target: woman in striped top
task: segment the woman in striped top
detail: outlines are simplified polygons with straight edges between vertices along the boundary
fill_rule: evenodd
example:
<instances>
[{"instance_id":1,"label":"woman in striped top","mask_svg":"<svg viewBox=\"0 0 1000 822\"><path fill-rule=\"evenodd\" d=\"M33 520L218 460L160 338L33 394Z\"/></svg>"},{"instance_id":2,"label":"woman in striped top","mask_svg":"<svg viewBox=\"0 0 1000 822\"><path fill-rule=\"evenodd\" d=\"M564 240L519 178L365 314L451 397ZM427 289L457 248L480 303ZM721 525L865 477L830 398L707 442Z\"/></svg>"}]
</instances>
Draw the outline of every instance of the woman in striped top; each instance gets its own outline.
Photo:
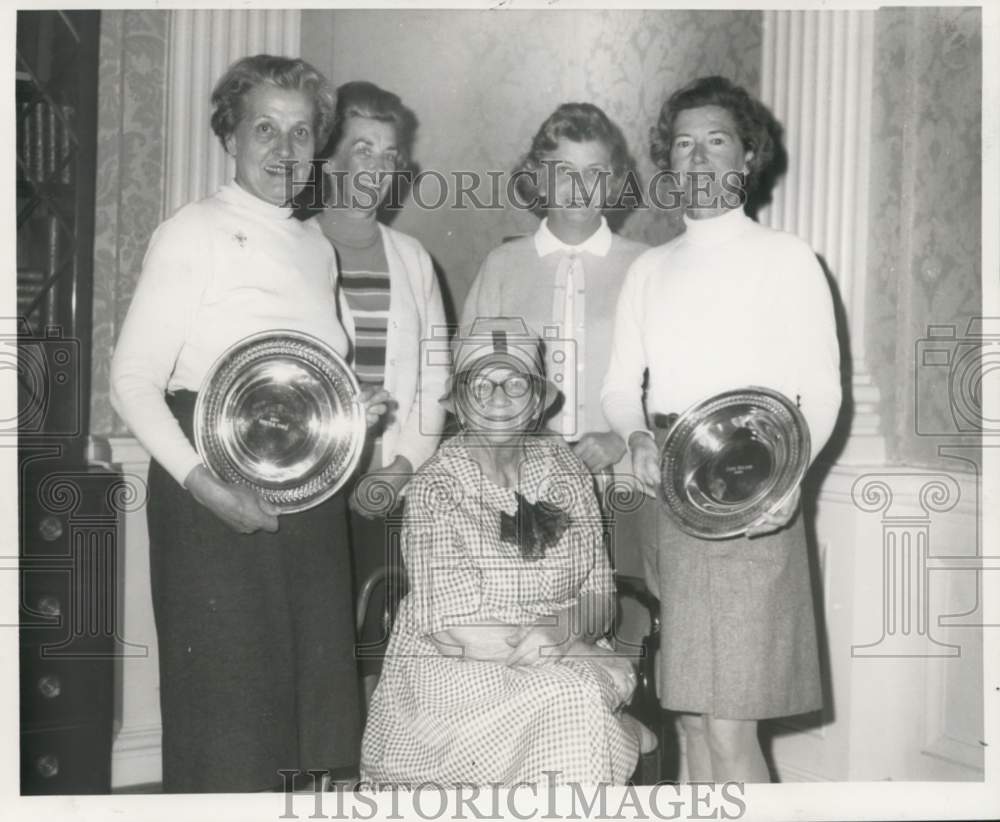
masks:
<instances>
[{"instance_id":1,"label":"woman in striped top","mask_svg":"<svg viewBox=\"0 0 1000 822\"><path fill-rule=\"evenodd\" d=\"M442 368L420 368L420 344L445 324L442 300L431 260L419 241L379 223L377 211L388 192L393 173L404 168L417 121L396 95L368 82L350 82L337 89L337 110L332 135L322 156L328 156L322 210L314 217L337 253L345 324L352 341L355 372L363 385L386 388L398 404L367 451L350 499L350 521L355 584L358 589L376 568L400 563L399 556L389 556L385 518L398 509L399 495L411 476L435 451L445 417L436 400L442 395L447 372ZM359 638L360 665L369 694L380 666L381 631L377 619L370 619ZM376 616L381 609L373 606L369 612Z\"/></svg>"}]
</instances>

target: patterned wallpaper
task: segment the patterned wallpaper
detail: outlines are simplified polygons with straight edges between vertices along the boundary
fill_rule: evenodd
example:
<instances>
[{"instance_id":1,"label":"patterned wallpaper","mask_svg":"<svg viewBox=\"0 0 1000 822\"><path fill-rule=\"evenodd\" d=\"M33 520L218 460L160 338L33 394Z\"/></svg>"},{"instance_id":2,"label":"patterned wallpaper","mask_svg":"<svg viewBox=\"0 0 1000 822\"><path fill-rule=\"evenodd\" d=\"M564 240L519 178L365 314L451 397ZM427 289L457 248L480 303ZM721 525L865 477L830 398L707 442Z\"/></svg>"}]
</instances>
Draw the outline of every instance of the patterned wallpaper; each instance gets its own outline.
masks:
<instances>
[{"instance_id":1,"label":"patterned wallpaper","mask_svg":"<svg viewBox=\"0 0 1000 822\"><path fill-rule=\"evenodd\" d=\"M981 12L975 8L882 9L877 13L871 181L871 215L867 324L869 365L883 395L883 422L890 460L901 464L951 464L938 455L938 445L957 441L952 402L971 399L966 392L948 392L949 375L974 376L975 371L955 371L955 367L923 365L925 349L948 352L961 369L962 354L973 349L962 342L970 319L981 314ZM955 341L938 344L925 342L930 324L955 328ZM972 379L957 381L971 389Z\"/></svg>"},{"instance_id":2,"label":"patterned wallpaper","mask_svg":"<svg viewBox=\"0 0 1000 822\"><path fill-rule=\"evenodd\" d=\"M654 172L648 156L648 131L667 92L696 75L721 72L755 90L759 87L761 31L759 13L719 11L371 11L303 11L303 54L338 83L365 77L397 92L421 119L415 156L423 170L510 170L542 120L560 101L589 100L603 107L625 132L643 179ZM917 434L955 431L946 370L916 367L916 354L931 324L955 327L959 347L969 320L980 313L980 131L981 13L975 8L898 8L877 11L872 150L867 350L870 367L883 396L883 422L890 459L898 463L942 463L936 448L948 439ZM126 433L108 403L108 368L115 335L128 304L148 238L161 218L164 86L168 11L108 11L102 15L95 278L92 431L98 435ZM460 305L483 256L505 236L534 230L536 218L518 210L425 210L409 202L394 225L420 238L439 264L453 304ZM621 232L655 244L677 233L676 215L648 210L630 214Z\"/></svg>"},{"instance_id":3,"label":"patterned wallpaper","mask_svg":"<svg viewBox=\"0 0 1000 822\"><path fill-rule=\"evenodd\" d=\"M421 120L415 155L423 169L511 170L541 122L561 101L595 101L623 128L644 180L655 171L648 156L648 131L667 92L702 73L723 73L755 90L759 87L761 16L756 12L612 11L330 11L304 11L302 54L337 82L367 78L399 93ZM92 433L98 437L128 433L109 405L108 371L116 333L127 308L149 236L162 217L164 88L169 11L106 11L102 15L98 152L97 231L95 243L94 348L91 407ZM498 211L422 210L408 203L394 225L420 238L438 262L453 304L460 305L484 255L507 235L533 231L538 222L532 215L509 208ZM678 232L678 215L641 211L627 216L622 233L656 245Z\"/></svg>"},{"instance_id":4,"label":"patterned wallpaper","mask_svg":"<svg viewBox=\"0 0 1000 822\"><path fill-rule=\"evenodd\" d=\"M94 280L93 363L91 402L91 432L97 436L127 434L126 428L111 409L109 398L110 360L119 325L124 318L150 235L161 219L163 172L164 75L169 12L152 10L104 10L101 17Z\"/></svg>"},{"instance_id":5,"label":"patterned wallpaper","mask_svg":"<svg viewBox=\"0 0 1000 822\"><path fill-rule=\"evenodd\" d=\"M560 102L589 101L601 106L623 129L644 181L655 171L648 155L648 132L666 95L680 84L703 74L722 72L756 92L760 77L761 18L758 12L708 11L430 11L302 11L303 55L337 83L366 78L398 93L421 121L414 155L423 170L433 169L449 175L456 170L512 170L542 121ZM409 201L394 226L419 238L439 264L453 303L459 308L484 256L507 235L534 231L538 221L531 214L508 207L500 210L421 209ZM621 232L657 245L677 233L676 216L648 210L630 214ZM434 200L433 185L426 199Z\"/></svg>"}]
</instances>

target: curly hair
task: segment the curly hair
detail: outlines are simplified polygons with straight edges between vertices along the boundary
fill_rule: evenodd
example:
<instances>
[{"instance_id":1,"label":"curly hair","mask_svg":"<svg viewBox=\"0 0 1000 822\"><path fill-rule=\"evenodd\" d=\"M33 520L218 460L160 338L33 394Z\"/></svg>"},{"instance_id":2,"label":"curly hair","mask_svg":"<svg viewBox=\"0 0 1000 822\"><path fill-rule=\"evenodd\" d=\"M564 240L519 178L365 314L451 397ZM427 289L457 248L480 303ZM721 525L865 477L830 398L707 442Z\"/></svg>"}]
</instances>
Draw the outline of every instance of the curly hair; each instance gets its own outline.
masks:
<instances>
[{"instance_id":1,"label":"curly hair","mask_svg":"<svg viewBox=\"0 0 1000 822\"><path fill-rule=\"evenodd\" d=\"M336 102L335 94L332 87L322 73L303 59L262 54L242 58L231 65L215 86L211 98L212 107L211 126L224 148L244 114L244 101L247 94L258 85L268 83L283 89L305 92L311 97L314 107L314 128L317 146L323 144L333 124Z\"/></svg>"},{"instance_id":2,"label":"curly hair","mask_svg":"<svg viewBox=\"0 0 1000 822\"><path fill-rule=\"evenodd\" d=\"M699 78L673 93L662 106L657 123L650 130L650 154L655 164L662 169L670 170L670 152L674 136L673 131L677 116L681 111L708 106L718 106L728 111L733 118L739 136L744 148L754 153L748 163L747 191L754 191L774 158L777 142L780 138L781 127L768 108L744 89L724 77L715 75Z\"/></svg>"},{"instance_id":3,"label":"curly hair","mask_svg":"<svg viewBox=\"0 0 1000 822\"><path fill-rule=\"evenodd\" d=\"M407 164L418 123L415 113L403 104L399 96L368 81L351 81L340 86L336 91L337 103L330 136L319 156L330 157L336 152L349 119L356 117L363 117L391 124L395 127L400 169Z\"/></svg>"},{"instance_id":4,"label":"curly hair","mask_svg":"<svg viewBox=\"0 0 1000 822\"><path fill-rule=\"evenodd\" d=\"M629 152L626 140L620 128L596 105L589 103L563 103L546 118L533 138L530 150L520 161L514 172L516 191L525 203L536 202L539 198L538 178L544 155L556 150L561 137L577 142L599 141L608 148L611 158L612 173L608 190L608 200L613 202L618 196L628 174L635 172L635 163Z\"/></svg>"}]
</instances>

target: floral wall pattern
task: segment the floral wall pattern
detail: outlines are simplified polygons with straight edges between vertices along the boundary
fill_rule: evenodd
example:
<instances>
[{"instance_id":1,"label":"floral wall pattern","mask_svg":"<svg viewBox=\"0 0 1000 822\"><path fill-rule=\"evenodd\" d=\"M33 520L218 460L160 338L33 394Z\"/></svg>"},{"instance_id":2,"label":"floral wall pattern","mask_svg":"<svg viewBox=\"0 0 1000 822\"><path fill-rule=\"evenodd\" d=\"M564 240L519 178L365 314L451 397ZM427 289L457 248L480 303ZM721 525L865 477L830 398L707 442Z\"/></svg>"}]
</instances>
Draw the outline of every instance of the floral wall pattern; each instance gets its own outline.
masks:
<instances>
[{"instance_id":1,"label":"floral wall pattern","mask_svg":"<svg viewBox=\"0 0 1000 822\"><path fill-rule=\"evenodd\" d=\"M758 12L668 10L664 11L372 11L342 10L302 12L302 54L337 84L364 78L398 93L421 121L414 155L421 168L450 175L455 171L512 171L545 117L561 102L590 101L600 106L624 131L643 182L655 172L648 153L648 133L668 92L703 74L722 73L756 92L760 77L761 18ZM459 308L484 256L506 236L534 231L538 220L529 213L507 206L495 210L421 209L410 199L393 225L419 238L441 267L453 304ZM678 232L678 214L644 210L628 215L621 233L654 244L662 243ZM438 189L431 184L424 201L434 201Z\"/></svg>"},{"instance_id":2,"label":"floral wall pattern","mask_svg":"<svg viewBox=\"0 0 1000 822\"><path fill-rule=\"evenodd\" d=\"M97 436L122 435L128 432L111 407L109 399L110 360L119 325L124 317L150 236L162 217L164 94L168 12L152 10L104 10L101 16L101 33L98 100L98 126L93 328L93 366L91 400L91 433Z\"/></svg>"},{"instance_id":3,"label":"floral wall pattern","mask_svg":"<svg viewBox=\"0 0 1000 822\"><path fill-rule=\"evenodd\" d=\"M906 464L947 464L954 468L954 461L941 457L938 446L958 440L955 412L971 411L966 391L949 391L949 377L957 375L969 320L981 314L981 11L975 8L898 8L877 11L875 80L872 119L871 215L867 323L869 365L883 395L883 427L891 461ZM952 353L957 366L933 366L923 356L928 348ZM954 329L954 341L925 343L931 325Z\"/></svg>"},{"instance_id":4,"label":"floral wall pattern","mask_svg":"<svg viewBox=\"0 0 1000 822\"><path fill-rule=\"evenodd\" d=\"M414 155L422 170L511 171L544 117L560 102L586 99L599 105L623 128L643 181L655 172L648 155L648 132L667 93L693 77L721 72L756 92L761 75L761 20L758 12L702 11L555 11L307 10L302 13L302 54L338 83L365 78L398 92L421 120ZM976 8L897 8L877 11L872 140L867 342L869 366L882 394L882 422L892 463L941 464L937 446L949 440L924 434L955 432L955 415L945 376L917 364L930 325L955 327L956 346L981 310L980 232L981 14ZM169 11L105 11L102 16L91 430L96 436L127 433L108 403L108 370L116 332L130 300L148 238L162 217L165 79ZM416 207L410 198L394 225L420 239L438 262L452 306L459 307L484 255L506 236L534 231L536 217L508 206L488 210ZM655 245L679 232L677 213L644 208L626 217L621 233Z\"/></svg>"}]
</instances>

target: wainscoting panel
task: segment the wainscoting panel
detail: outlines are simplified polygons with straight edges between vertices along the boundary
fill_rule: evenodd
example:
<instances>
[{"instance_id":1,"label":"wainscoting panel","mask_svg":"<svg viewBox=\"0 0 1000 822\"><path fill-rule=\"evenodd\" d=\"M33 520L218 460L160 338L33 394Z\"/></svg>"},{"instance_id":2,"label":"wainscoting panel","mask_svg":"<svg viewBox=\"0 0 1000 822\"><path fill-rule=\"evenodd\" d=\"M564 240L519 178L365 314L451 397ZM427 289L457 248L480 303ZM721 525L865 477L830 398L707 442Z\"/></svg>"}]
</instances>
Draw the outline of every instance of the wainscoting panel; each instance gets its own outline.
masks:
<instances>
[{"instance_id":1,"label":"wainscoting panel","mask_svg":"<svg viewBox=\"0 0 1000 822\"><path fill-rule=\"evenodd\" d=\"M112 789L158 782L162 780L158 656L149 580L149 545L145 504L135 504L125 514L124 555L121 635L128 645L119 660L116 681L116 714L120 723L112 751ZM145 498L149 456L133 437L117 437L108 440L110 462L120 466L128 482Z\"/></svg>"},{"instance_id":2,"label":"wainscoting panel","mask_svg":"<svg viewBox=\"0 0 1000 822\"><path fill-rule=\"evenodd\" d=\"M901 468L834 467L819 492L815 528L823 566L822 578L814 581L820 597L829 693L823 715L769 723L773 760L781 781L982 780L983 773L982 631L971 618L960 625L954 615L975 613L981 572L976 572L978 501L976 475Z\"/></svg>"}]
</instances>

